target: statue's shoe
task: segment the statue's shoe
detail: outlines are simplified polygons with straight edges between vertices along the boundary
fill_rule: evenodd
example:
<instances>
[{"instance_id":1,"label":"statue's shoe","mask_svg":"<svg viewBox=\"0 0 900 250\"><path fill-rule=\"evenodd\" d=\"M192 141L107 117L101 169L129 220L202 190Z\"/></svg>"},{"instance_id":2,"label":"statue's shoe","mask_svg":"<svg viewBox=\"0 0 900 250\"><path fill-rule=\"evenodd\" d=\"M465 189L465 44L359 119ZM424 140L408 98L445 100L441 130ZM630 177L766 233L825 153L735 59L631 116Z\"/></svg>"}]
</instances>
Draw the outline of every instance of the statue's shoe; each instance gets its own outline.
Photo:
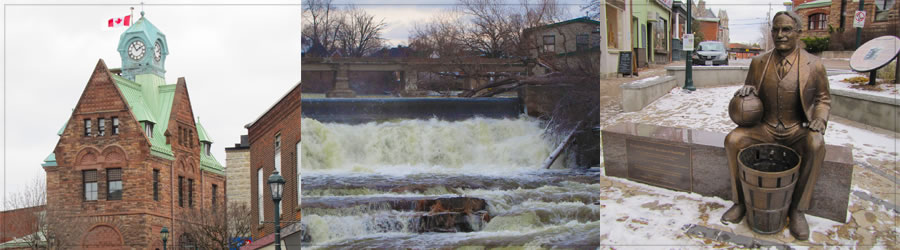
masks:
<instances>
[{"instance_id":1,"label":"statue's shoe","mask_svg":"<svg viewBox=\"0 0 900 250\"><path fill-rule=\"evenodd\" d=\"M741 204L735 204L725 212L722 217L721 220L723 224L735 223L740 223L746 213L745 205Z\"/></svg>"},{"instance_id":2,"label":"statue's shoe","mask_svg":"<svg viewBox=\"0 0 900 250\"><path fill-rule=\"evenodd\" d=\"M803 212L796 211L792 211L789 216L790 220L789 228L790 232L796 239L804 241L808 240L810 234L809 227L807 221Z\"/></svg>"}]
</instances>

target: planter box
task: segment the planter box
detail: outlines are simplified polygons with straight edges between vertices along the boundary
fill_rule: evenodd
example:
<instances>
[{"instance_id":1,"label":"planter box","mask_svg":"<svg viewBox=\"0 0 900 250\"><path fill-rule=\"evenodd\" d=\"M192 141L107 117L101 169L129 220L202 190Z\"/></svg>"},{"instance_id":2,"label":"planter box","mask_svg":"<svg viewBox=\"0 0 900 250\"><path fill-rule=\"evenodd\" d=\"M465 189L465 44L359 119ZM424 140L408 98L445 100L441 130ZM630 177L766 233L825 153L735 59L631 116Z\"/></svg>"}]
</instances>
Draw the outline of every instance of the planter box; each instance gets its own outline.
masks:
<instances>
[{"instance_id":1,"label":"planter box","mask_svg":"<svg viewBox=\"0 0 900 250\"><path fill-rule=\"evenodd\" d=\"M744 84L749 70L749 66L692 66L693 83L696 88L713 87L732 85L739 85ZM668 75L677 77L676 78L677 85L683 86L685 81L685 66L670 66L666 68Z\"/></svg>"}]
</instances>

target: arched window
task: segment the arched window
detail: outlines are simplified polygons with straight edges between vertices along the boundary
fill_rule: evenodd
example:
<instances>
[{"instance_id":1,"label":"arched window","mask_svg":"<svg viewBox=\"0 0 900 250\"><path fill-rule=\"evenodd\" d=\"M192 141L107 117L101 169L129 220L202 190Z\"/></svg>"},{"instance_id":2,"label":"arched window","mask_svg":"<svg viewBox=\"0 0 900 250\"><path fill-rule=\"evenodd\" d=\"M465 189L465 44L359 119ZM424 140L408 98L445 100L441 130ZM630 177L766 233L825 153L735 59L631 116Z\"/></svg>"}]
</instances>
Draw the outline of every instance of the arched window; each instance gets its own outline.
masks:
<instances>
[{"instance_id":1,"label":"arched window","mask_svg":"<svg viewBox=\"0 0 900 250\"><path fill-rule=\"evenodd\" d=\"M816 13L818 14L813 14L808 16L808 30L825 30L827 25L827 15L823 13Z\"/></svg>"}]
</instances>

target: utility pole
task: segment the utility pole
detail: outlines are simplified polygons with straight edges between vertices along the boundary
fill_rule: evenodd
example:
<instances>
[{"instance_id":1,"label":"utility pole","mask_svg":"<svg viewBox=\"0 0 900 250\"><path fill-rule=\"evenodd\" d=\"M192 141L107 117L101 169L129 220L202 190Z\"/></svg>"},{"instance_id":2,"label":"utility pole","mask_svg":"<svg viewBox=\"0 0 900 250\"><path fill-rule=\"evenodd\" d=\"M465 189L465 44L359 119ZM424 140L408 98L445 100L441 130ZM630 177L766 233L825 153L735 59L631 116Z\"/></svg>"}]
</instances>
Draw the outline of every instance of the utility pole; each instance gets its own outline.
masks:
<instances>
[{"instance_id":1,"label":"utility pole","mask_svg":"<svg viewBox=\"0 0 900 250\"><path fill-rule=\"evenodd\" d=\"M693 50L689 51L685 51L686 60L685 67L685 84L683 89L687 90L692 91L696 90L693 83L692 76L692 56ZM687 34L689 32L693 35L691 24L692 26L692 19L693 21L691 7L692 9L692 4L691 4L693 0L687 0L687 16L686 21L687 21L685 33ZM691 42L693 42L693 38Z\"/></svg>"},{"instance_id":2,"label":"utility pole","mask_svg":"<svg viewBox=\"0 0 900 250\"><path fill-rule=\"evenodd\" d=\"M858 49L860 45L861 41L861 38L862 28L860 27L857 28L856 36L855 49ZM859 11L865 11L864 8L864 0L859 0L858 12Z\"/></svg>"}]
</instances>

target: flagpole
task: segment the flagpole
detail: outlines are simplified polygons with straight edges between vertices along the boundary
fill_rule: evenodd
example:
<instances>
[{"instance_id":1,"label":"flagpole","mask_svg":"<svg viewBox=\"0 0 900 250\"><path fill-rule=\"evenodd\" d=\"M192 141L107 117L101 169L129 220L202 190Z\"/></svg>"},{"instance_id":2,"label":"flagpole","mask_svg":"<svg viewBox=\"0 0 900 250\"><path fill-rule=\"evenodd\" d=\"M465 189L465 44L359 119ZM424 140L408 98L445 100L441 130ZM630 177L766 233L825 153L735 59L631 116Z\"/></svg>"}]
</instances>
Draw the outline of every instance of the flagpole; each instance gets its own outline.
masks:
<instances>
[{"instance_id":1,"label":"flagpole","mask_svg":"<svg viewBox=\"0 0 900 250\"><path fill-rule=\"evenodd\" d=\"M133 13L134 7L130 7L130 17L129 21L130 21L129 25L130 27L133 23L134 18Z\"/></svg>"}]
</instances>

